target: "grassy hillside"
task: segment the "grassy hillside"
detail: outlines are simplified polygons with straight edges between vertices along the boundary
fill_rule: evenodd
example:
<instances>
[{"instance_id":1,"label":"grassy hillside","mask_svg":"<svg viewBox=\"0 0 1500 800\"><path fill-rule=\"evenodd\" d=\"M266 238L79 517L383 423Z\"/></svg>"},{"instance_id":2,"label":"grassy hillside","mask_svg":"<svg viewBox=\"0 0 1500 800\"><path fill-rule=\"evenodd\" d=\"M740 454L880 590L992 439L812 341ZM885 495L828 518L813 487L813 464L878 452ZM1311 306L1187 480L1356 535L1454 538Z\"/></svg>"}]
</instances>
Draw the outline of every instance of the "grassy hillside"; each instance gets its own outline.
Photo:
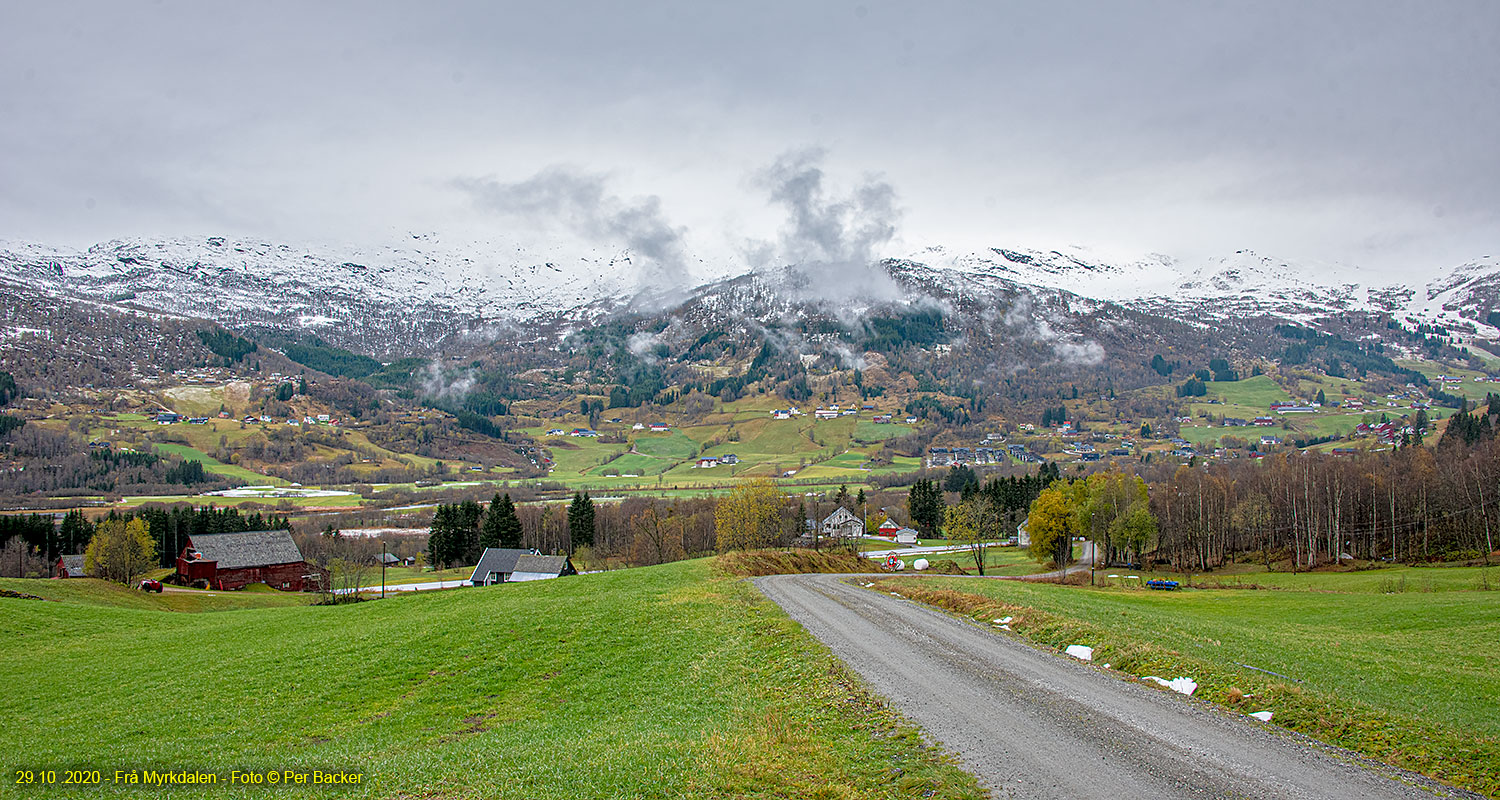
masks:
<instances>
[{"instance_id":1,"label":"grassy hillside","mask_svg":"<svg viewBox=\"0 0 1500 800\"><path fill-rule=\"evenodd\" d=\"M1221 403L1258 409L1263 414L1272 402L1290 401L1292 398L1268 376L1262 375L1236 381L1212 381L1207 383L1207 396L1218 398Z\"/></svg>"},{"instance_id":2,"label":"grassy hillside","mask_svg":"<svg viewBox=\"0 0 1500 800\"><path fill-rule=\"evenodd\" d=\"M1190 676L1200 683L1199 697L1227 703L1232 687L1251 696L1240 708L1273 711L1275 723L1413 769L1494 794L1500 793L1500 723L1493 711L1500 699L1500 668L1491 646L1500 636L1500 592L1478 590L1480 572L1467 569L1468 591L1380 593L1379 572L1365 576L1287 576L1286 584L1302 591L1241 590L1157 592L1136 588L1094 588L941 578L891 579L880 586L976 614L1015 614L1014 628L1029 638L1056 647L1076 643L1094 646L1096 659L1137 675ZM997 604L984 609L954 595L925 594L945 589Z\"/></svg>"},{"instance_id":3,"label":"grassy hillside","mask_svg":"<svg viewBox=\"0 0 1500 800\"><path fill-rule=\"evenodd\" d=\"M1434 386L1443 386L1435 380L1438 375L1444 375L1463 378L1462 383L1448 385L1444 390L1450 393L1463 396L1470 399L1482 401L1489 393L1500 393L1500 386L1487 382L1481 383L1475 382L1473 378L1486 375L1486 373L1426 360L1396 361L1399 366L1417 371L1430 379L1434 379Z\"/></svg>"},{"instance_id":4,"label":"grassy hillside","mask_svg":"<svg viewBox=\"0 0 1500 800\"><path fill-rule=\"evenodd\" d=\"M698 561L544 582L408 596L350 606L271 609L194 616L66 603L0 599L0 679L9 689L0 700L0 751L25 755L25 769L85 765L111 771L120 768L347 770L364 773L364 783L350 788L281 788L277 795L361 797L978 797L976 784L849 681L824 649L745 582L711 576L709 562ZM263 796L265 790L222 787L173 791L173 796ZM130 790L106 787L48 792L49 796L93 796Z\"/></svg>"},{"instance_id":5,"label":"grassy hillside","mask_svg":"<svg viewBox=\"0 0 1500 800\"><path fill-rule=\"evenodd\" d=\"M186 445L165 443L152 445L156 451L163 454L175 455L186 460L196 460L202 462L206 471L212 473L224 476L243 483L253 485L282 485L288 482L280 478L270 477L236 465L225 464L197 449Z\"/></svg>"}]
</instances>

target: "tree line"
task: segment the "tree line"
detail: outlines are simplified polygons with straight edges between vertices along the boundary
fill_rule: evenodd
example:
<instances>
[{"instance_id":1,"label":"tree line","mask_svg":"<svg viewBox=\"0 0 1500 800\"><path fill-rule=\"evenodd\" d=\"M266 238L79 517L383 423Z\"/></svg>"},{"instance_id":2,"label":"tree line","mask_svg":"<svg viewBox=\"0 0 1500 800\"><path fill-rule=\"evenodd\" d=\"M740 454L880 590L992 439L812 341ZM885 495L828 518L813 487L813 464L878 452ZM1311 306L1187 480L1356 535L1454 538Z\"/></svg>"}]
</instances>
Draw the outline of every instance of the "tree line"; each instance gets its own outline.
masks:
<instances>
[{"instance_id":1,"label":"tree line","mask_svg":"<svg viewBox=\"0 0 1500 800\"><path fill-rule=\"evenodd\" d=\"M46 577L61 555L85 554L101 526L137 522L151 544L152 561L154 567L172 567L189 537L202 534L277 529L290 530L290 523L285 516L264 516L258 513L244 514L235 508L173 506L169 508L149 507L123 513L113 510L98 522L91 521L79 510L70 511L59 520L48 514L0 515L0 547L19 547L36 560L36 565L20 571L0 560L0 577Z\"/></svg>"},{"instance_id":2,"label":"tree line","mask_svg":"<svg viewBox=\"0 0 1500 800\"><path fill-rule=\"evenodd\" d=\"M439 505L435 511L428 543L427 558L429 563L442 570L452 564L476 564L486 548L521 548L526 540L525 529L510 494L497 493L486 510L473 500L451 505ZM572 554L579 548L593 546L596 522L594 504L588 493L576 493L566 512L568 534L563 552ZM551 552L559 552L560 548L552 547ZM541 537L532 536L533 543Z\"/></svg>"}]
</instances>

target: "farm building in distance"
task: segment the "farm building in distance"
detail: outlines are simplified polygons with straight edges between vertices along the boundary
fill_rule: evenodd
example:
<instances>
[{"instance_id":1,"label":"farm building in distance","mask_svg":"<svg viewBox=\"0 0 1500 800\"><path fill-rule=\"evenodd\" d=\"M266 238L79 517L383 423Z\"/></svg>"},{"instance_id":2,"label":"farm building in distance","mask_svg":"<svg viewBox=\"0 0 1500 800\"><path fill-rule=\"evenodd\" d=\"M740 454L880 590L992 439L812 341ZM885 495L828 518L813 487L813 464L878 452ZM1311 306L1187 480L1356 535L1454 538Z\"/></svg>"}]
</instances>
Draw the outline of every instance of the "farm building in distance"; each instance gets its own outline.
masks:
<instances>
[{"instance_id":1,"label":"farm building in distance","mask_svg":"<svg viewBox=\"0 0 1500 800\"><path fill-rule=\"evenodd\" d=\"M846 508L841 506L823 520L821 524L821 532L823 536L846 539L856 539L864 533L864 523Z\"/></svg>"},{"instance_id":2,"label":"farm building in distance","mask_svg":"<svg viewBox=\"0 0 1500 800\"><path fill-rule=\"evenodd\" d=\"M543 556L532 550L503 548L486 548L470 579L472 585L483 586L507 582L516 582L547 579L578 574L568 556Z\"/></svg>"},{"instance_id":3,"label":"farm building in distance","mask_svg":"<svg viewBox=\"0 0 1500 800\"><path fill-rule=\"evenodd\" d=\"M55 578L77 578L86 577L84 554L64 555L59 557L55 570Z\"/></svg>"},{"instance_id":4,"label":"farm building in distance","mask_svg":"<svg viewBox=\"0 0 1500 800\"><path fill-rule=\"evenodd\" d=\"M262 582L274 588L290 591L317 590L326 582L327 571L306 562L289 532L284 530L234 533L200 534L190 537L177 560L177 581L186 585L199 584L222 590L239 589L251 583Z\"/></svg>"}]
</instances>

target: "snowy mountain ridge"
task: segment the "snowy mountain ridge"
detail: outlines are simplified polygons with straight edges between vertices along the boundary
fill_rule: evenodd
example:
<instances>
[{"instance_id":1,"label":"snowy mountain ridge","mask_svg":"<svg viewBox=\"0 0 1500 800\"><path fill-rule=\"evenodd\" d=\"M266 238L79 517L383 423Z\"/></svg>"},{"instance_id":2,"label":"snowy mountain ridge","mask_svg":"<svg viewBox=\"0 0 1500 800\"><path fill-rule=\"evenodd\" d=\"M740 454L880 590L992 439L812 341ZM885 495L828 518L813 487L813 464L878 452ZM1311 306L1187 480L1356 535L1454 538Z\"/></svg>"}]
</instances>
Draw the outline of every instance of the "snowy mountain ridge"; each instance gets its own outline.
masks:
<instances>
[{"instance_id":1,"label":"snowy mountain ridge","mask_svg":"<svg viewBox=\"0 0 1500 800\"><path fill-rule=\"evenodd\" d=\"M1402 320L1473 331L1489 339L1500 335L1500 331L1484 323L1487 312L1500 309L1500 260L1487 255L1445 271L1434 271L1426 281L1407 285L1383 285L1363 280L1355 271L1337 265L1283 262L1245 250L1192 265L1159 254L1122 262L1092 261L1081 247L1073 252L995 249L974 253L952 253L932 247L911 257L918 262L977 275L994 275L1025 285L1054 289L1189 321L1211 321L1236 317L1265 315L1302 323L1353 311L1390 313Z\"/></svg>"},{"instance_id":2,"label":"snowy mountain ridge","mask_svg":"<svg viewBox=\"0 0 1500 800\"><path fill-rule=\"evenodd\" d=\"M362 349L377 353L430 352L450 337L494 324L515 325L548 319L576 325L642 296L639 275L627 252L582 252L569 246L523 247L513 242L451 243L429 235L413 235L399 247L320 249L221 237L117 240L78 251L0 240L0 280L52 295L170 315L209 319L232 328L275 327L365 343ZM867 274L824 267L809 277L794 268L757 275L757 291L799 299L817 295L853 314L868 303L910 291L914 283L938 285L955 296L992 297L1017 291L1059 293L1096 304L1105 302L1202 326L1226 318L1267 316L1304 323L1356 311L1391 313L1402 321L1436 324L1489 339L1500 339L1500 331L1484 322L1489 314L1500 309L1500 262L1488 255L1407 285L1373 285L1337 265L1286 263L1245 250L1199 263L1185 263L1161 254L1135 258L1106 258L1079 247L1049 251L1001 248L969 252L930 247L902 259L889 259Z\"/></svg>"}]
</instances>

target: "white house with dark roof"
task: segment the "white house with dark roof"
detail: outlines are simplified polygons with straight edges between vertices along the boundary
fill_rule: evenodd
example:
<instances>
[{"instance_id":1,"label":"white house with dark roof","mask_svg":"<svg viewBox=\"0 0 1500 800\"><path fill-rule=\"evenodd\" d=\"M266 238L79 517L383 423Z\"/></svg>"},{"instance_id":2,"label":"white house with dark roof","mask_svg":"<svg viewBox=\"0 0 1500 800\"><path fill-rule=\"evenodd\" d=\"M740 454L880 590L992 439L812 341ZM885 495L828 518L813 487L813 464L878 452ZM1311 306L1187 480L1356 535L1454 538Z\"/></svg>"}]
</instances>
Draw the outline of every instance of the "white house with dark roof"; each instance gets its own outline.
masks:
<instances>
[{"instance_id":1,"label":"white house with dark roof","mask_svg":"<svg viewBox=\"0 0 1500 800\"><path fill-rule=\"evenodd\" d=\"M486 548L471 576L470 583L475 586L485 586L500 583L549 579L578 573L567 556L544 556L533 550L508 548Z\"/></svg>"},{"instance_id":2,"label":"white house with dark roof","mask_svg":"<svg viewBox=\"0 0 1500 800\"><path fill-rule=\"evenodd\" d=\"M823 536L838 538L859 538L864 532L864 523L845 507L841 506L822 520L820 528Z\"/></svg>"}]
</instances>

